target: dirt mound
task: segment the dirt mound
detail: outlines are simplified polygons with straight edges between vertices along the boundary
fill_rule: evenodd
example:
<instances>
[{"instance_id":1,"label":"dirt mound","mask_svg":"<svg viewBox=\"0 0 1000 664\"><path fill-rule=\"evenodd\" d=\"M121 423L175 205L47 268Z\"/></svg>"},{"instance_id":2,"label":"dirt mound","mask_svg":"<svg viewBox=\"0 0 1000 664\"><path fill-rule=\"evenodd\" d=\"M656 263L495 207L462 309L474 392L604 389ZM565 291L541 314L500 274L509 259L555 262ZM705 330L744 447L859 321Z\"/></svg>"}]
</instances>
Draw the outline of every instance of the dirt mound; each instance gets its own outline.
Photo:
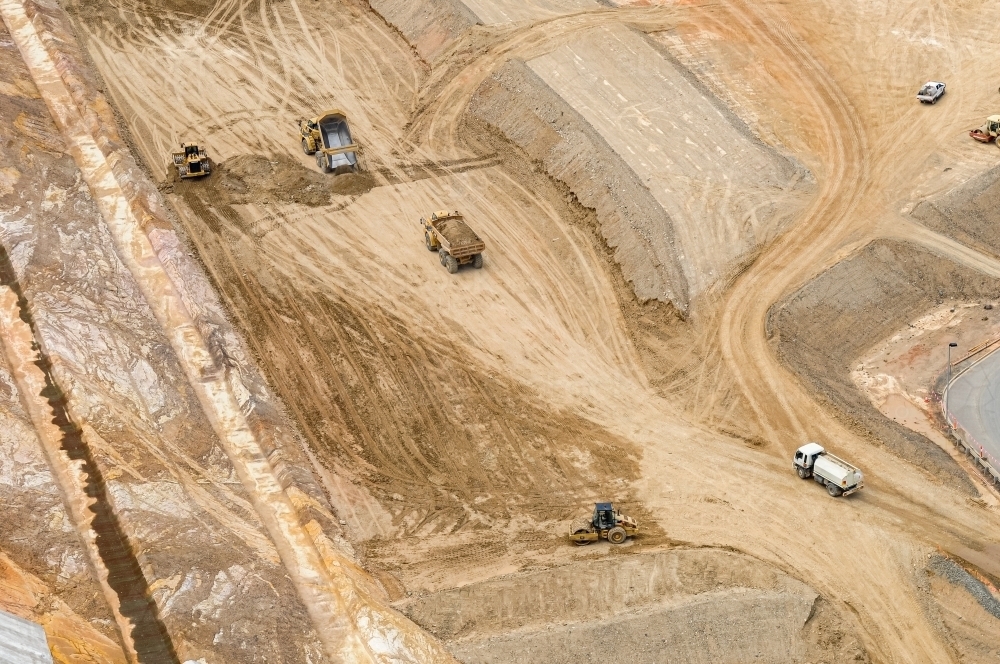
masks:
<instances>
[{"instance_id":1,"label":"dirt mound","mask_svg":"<svg viewBox=\"0 0 1000 664\"><path fill-rule=\"evenodd\" d=\"M453 219L447 219L437 223L438 227L443 234L447 237L456 245L463 245L472 244L480 241L480 239L466 223Z\"/></svg>"},{"instance_id":2,"label":"dirt mound","mask_svg":"<svg viewBox=\"0 0 1000 664\"><path fill-rule=\"evenodd\" d=\"M333 179L332 190L335 194L343 196L357 196L369 192L375 185L374 178L369 174L365 172L359 173L347 173L335 176Z\"/></svg>"},{"instance_id":3,"label":"dirt mound","mask_svg":"<svg viewBox=\"0 0 1000 664\"><path fill-rule=\"evenodd\" d=\"M942 449L922 436L884 417L856 387L850 377L851 369L870 348L905 325L919 313L926 312L944 301L972 299L997 294L1000 282L936 256L912 245L879 239L824 273L771 309L769 321L779 356L812 386L820 398L833 404L843 417L868 435L914 463L971 491L972 487L966 475Z\"/></svg>"},{"instance_id":4,"label":"dirt mound","mask_svg":"<svg viewBox=\"0 0 1000 664\"><path fill-rule=\"evenodd\" d=\"M456 38L468 29L480 23L479 17L459 0L440 0L433 2L426 0L371 0L369 4L388 24L398 30L424 60L433 60L450 46Z\"/></svg>"},{"instance_id":5,"label":"dirt mound","mask_svg":"<svg viewBox=\"0 0 1000 664\"><path fill-rule=\"evenodd\" d=\"M953 559L939 555L931 555L926 568L925 589L934 601L927 604L929 613L936 622L938 627L952 639L960 661L996 661L999 654L997 644L1000 639L1000 603L995 578L990 578L966 561Z\"/></svg>"},{"instance_id":6,"label":"dirt mound","mask_svg":"<svg viewBox=\"0 0 1000 664\"><path fill-rule=\"evenodd\" d=\"M957 190L937 200L920 202L910 215L930 229L994 256L1000 256L1000 167L995 167L973 179Z\"/></svg>"},{"instance_id":7,"label":"dirt mound","mask_svg":"<svg viewBox=\"0 0 1000 664\"><path fill-rule=\"evenodd\" d=\"M413 619L447 641L452 652L465 662L551 661L555 662L616 660L626 643L630 661L641 663L663 662L664 644L669 644L671 660L690 662L744 662L763 657L763 661L867 661L867 655L837 612L808 586L755 559L731 552L705 549L672 551L576 563L550 570L510 576L425 596L404 607Z\"/></svg>"},{"instance_id":8,"label":"dirt mound","mask_svg":"<svg viewBox=\"0 0 1000 664\"><path fill-rule=\"evenodd\" d=\"M812 176L794 160L759 140L745 124L658 43L624 26L611 26L588 32L566 46L528 61L512 61L483 83L470 103L470 112L495 127L544 166L549 175L565 183L584 205L596 209L604 236L640 300L658 299L686 312L692 300L753 256L787 224L812 190Z\"/></svg>"},{"instance_id":9,"label":"dirt mound","mask_svg":"<svg viewBox=\"0 0 1000 664\"><path fill-rule=\"evenodd\" d=\"M471 113L500 131L532 159L542 162L550 175L567 186L582 204L597 211L603 238L615 251L615 258L641 301L653 299L672 303L681 311L686 311L689 301L686 281L674 258L672 247L675 243L673 222L653 198L648 189L580 115L556 94L522 61L513 60L482 85L470 103ZM643 233L636 228L637 220L642 220Z\"/></svg>"},{"instance_id":10,"label":"dirt mound","mask_svg":"<svg viewBox=\"0 0 1000 664\"><path fill-rule=\"evenodd\" d=\"M266 204L272 201L283 203L294 203L315 207L329 205L337 181L346 176L332 177L309 169L287 156L240 155L219 164L213 164L212 174L198 180L180 180L172 166L166 190L186 195L194 192L195 188L207 202L216 205ZM349 174L355 180L339 185L345 192L337 191L343 195L366 192L374 184L369 176Z\"/></svg>"}]
</instances>

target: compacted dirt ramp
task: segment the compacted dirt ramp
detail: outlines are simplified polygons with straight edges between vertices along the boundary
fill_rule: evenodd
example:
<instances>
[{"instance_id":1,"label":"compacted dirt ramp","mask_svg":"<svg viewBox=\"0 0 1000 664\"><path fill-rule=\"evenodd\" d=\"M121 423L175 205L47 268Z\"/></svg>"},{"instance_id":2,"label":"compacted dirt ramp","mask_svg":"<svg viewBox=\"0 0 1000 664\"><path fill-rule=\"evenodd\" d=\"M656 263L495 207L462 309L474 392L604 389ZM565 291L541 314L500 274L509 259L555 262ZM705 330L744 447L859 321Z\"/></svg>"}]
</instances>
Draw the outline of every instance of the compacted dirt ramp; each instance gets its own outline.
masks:
<instances>
[{"instance_id":1,"label":"compacted dirt ramp","mask_svg":"<svg viewBox=\"0 0 1000 664\"><path fill-rule=\"evenodd\" d=\"M955 451L939 411L948 335L986 334L1000 276L995 227L996 156L964 133L997 102L976 75L995 59L995 36L976 9L917 0L765 2L387 0L355 1L0 0L0 433L0 478L10 516L0 528L0 608L43 625L56 662L572 662L628 657L638 662L979 662L997 658L1000 497ZM364 155L364 169L331 177L319 172L293 123L327 108L341 108ZM489 256L481 270L442 271L413 224L431 210L457 210L471 221ZM865 471L866 490L836 501L795 477L790 454L813 439ZM575 548L565 535L571 523L609 499L642 525L636 538ZM180 179L170 161L177 144L196 139L214 165L207 178ZM932 108L912 99L927 77L947 80L949 95Z\"/></svg>"}]
</instances>

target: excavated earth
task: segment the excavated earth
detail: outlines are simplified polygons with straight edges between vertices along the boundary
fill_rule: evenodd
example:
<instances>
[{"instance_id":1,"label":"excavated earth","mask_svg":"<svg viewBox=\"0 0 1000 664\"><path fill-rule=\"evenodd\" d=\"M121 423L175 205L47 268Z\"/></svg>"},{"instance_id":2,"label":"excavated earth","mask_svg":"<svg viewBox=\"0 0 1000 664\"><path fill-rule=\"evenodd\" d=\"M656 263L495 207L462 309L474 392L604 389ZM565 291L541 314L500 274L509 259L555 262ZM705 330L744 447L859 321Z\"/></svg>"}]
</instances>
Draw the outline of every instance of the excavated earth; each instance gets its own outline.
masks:
<instances>
[{"instance_id":1,"label":"excavated earth","mask_svg":"<svg viewBox=\"0 0 1000 664\"><path fill-rule=\"evenodd\" d=\"M1000 498L952 452L939 419L916 426L892 417L857 377L918 321L1000 298L996 147L976 144L965 133L1000 103L980 78L1000 48L994 29L982 21L1000 2L941 5L922 0L762 2L684 0L195 0L0 0L0 475L8 517L0 528L0 608L44 625L56 662L581 662L988 662L1000 657ZM359 174L323 175L300 147L297 121L335 107L345 112L361 149ZM447 273L423 244L421 216L457 209L486 245L484 268ZM791 471L791 453L816 439L865 470L865 490L839 500ZM623 545L571 546L566 530L601 499L640 521L641 533ZM169 157L182 141L205 145L214 169L206 179L179 180ZM947 80L950 92L934 107L917 105L912 94L927 77ZM943 379L926 361L909 390L930 396Z\"/></svg>"}]
</instances>

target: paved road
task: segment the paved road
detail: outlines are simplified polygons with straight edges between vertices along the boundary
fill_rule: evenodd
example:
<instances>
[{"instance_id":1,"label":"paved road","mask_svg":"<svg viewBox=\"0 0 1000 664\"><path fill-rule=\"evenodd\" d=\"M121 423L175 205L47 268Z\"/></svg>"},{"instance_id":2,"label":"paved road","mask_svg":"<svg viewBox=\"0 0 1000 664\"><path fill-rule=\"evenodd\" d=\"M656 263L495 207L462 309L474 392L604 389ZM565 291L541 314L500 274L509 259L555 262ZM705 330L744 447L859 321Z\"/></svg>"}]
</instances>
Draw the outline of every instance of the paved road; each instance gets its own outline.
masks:
<instances>
[{"instance_id":1,"label":"paved road","mask_svg":"<svg viewBox=\"0 0 1000 664\"><path fill-rule=\"evenodd\" d=\"M949 409L958 422L993 458L994 462L1000 464L1000 352L993 352L988 357L960 376L954 381L949 394Z\"/></svg>"}]
</instances>

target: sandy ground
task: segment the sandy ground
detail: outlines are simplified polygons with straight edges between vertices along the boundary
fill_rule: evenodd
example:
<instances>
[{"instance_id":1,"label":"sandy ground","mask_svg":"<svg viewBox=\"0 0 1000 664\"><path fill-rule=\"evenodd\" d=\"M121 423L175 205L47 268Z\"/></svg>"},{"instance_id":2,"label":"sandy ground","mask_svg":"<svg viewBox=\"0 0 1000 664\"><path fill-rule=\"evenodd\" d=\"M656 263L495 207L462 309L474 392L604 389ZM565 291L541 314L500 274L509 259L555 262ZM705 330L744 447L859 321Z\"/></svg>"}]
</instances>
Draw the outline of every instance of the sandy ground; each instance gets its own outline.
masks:
<instances>
[{"instance_id":1,"label":"sandy ground","mask_svg":"<svg viewBox=\"0 0 1000 664\"><path fill-rule=\"evenodd\" d=\"M473 615L494 603L488 584L507 574L514 595L553 580L542 627L513 652L507 630L464 645L458 633L440 636L469 661L500 661L511 653L533 661L578 661L597 641L553 626L594 617L570 611L577 584L600 588L587 566L676 552L734 551L795 584L796 593L733 582L697 591L670 611L612 611L616 635L669 633L690 641L692 653L710 640L767 661L985 662L993 623L970 635L955 614L987 621L963 586L927 571L939 550L970 562L982 575L1000 575L993 547L1000 539L996 506L971 499L968 481L947 454L923 438L895 448L856 425L853 401L833 402L774 347L789 338L769 324L771 308L807 290L813 279L883 236L905 241L943 284L958 270L978 295L999 273L997 261L906 217L921 199L943 195L996 164L997 149L972 143L964 133L998 102L994 85L980 80L997 50L995 31L979 18L997 7L901 2L672 2L512 15L496 3L497 25L466 26L458 8L430 32L422 5L341 3L337 13L308 2L118 0L104 4L65 2L137 156L144 162L276 394L301 432L322 484L358 549L400 608L454 589ZM571 44L589 44L611 25L649 33L772 148L786 150L816 178L813 197L783 233L765 233L752 261L699 298L696 315L685 321L663 303L640 303L600 232L598 215L503 134L466 116L468 103L488 78L511 60L571 63ZM294 120L335 104L348 112L372 182L322 191L299 147ZM487 244L485 268L448 275L423 245L417 219L438 208L459 208ZM790 453L806 439L818 439L865 468L867 489L847 500L834 500L790 471ZM644 535L625 547L571 548L562 537L568 522L601 497L613 498L643 523ZM879 343L937 306L934 292L921 291L905 300L915 308L856 347L847 339L841 363L824 367L830 381L850 385L850 370ZM202 140L221 169L205 183L173 182L166 171L169 152L181 140ZM773 618L766 633L798 635L782 643L741 627L733 635L671 632L682 621L704 624L759 610ZM636 130L636 116L593 108L585 87L561 90L580 115L623 132ZM947 79L950 93L935 107L918 106L912 96L926 78ZM709 172L728 175L725 154L698 149ZM878 283L879 263L857 263L861 280ZM808 601L823 599L823 619L810 623ZM842 296L845 317L865 298ZM645 661L655 661L654 641L642 642ZM931 466L917 452L938 449Z\"/></svg>"}]
</instances>

